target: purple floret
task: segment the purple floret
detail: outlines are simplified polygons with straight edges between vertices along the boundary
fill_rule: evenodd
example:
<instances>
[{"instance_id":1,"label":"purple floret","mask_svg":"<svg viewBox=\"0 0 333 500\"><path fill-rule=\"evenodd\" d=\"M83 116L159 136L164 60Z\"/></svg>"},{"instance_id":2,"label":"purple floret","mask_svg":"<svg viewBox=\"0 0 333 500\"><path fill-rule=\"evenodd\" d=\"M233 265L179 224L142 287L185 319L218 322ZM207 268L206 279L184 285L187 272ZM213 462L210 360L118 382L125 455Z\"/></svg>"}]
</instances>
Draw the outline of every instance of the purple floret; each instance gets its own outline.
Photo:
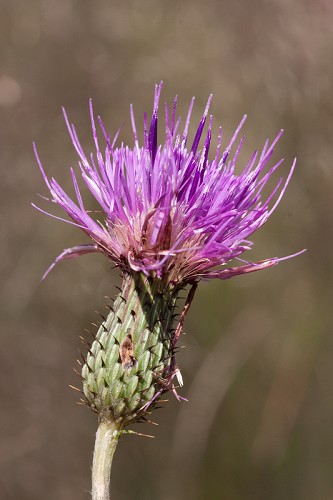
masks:
<instances>
[{"instance_id":1,"label":"purple floret","mask_svg":"<svg viewBox=\"0 0 333 500\"><path fill-rule=\"evenodd\" d=\"M80 158L79 166L83 180L103 211L104 221L95 220L83 203L74 169L70 169L77 200L73 201L55 180L47 177L35 148L36 157L44 179L54 201L64 209L73 221L67 221L79 227L92 239L93 243L68 249L60 254L47 272L60 260L73 258L91 252L101 252L108 256L113 263L127 272L137 271L162 278L169 282L188 283L205 278L227 279L236 275L255 271L275 265L282 259L272 258L255 263L249 262L237 267L227 268L226 264L250 249L253 243L247 238L264 224L280 202L294 170L295 160L285 181L280 178L268 198L262 199L262 191L272 175L281 164L283 159L265 171L276 144L282 134L282 129L272 143L266 142L260 155L256 150L240 175L235 175L235 166L245 137L236 142L241 128L246 120L245 115L226 149L222 150L222 129L220 128L217 147L213 159L209 159L212 127L212 115L208 121L207 130L202 140L211 100L210 96L204 113L200 121L191 147L187 147L188 131L194 99L192 99L183 132L179 133L180 119L176 118L177 97L174 101L171 113L165 105L165 142L158 146L157 132L159 99L163 83L155 87L154 108L149 128L145 114L144 125L144 144L140 147L132 107L131 118L134 140L133 149L123 145L115 147L119 132L113 140L109 137L100 118L98 120L103 136L103 147L99 144L92 106L90 100L90 115L96 152L87 158L80 143L74 126L70 124L64 110L65 118L72 142ZM231 150L234 145L235 153L231 156Z\"/></svg>"}]
</instances>

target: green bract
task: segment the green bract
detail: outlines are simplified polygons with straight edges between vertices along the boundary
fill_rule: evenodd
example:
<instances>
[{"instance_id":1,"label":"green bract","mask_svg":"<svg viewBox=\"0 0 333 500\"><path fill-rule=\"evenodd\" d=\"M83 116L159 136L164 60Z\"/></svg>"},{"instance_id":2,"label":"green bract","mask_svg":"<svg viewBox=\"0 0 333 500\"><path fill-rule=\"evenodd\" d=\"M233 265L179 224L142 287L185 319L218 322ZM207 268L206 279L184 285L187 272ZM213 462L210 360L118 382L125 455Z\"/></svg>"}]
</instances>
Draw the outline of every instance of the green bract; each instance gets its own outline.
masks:
<instances>
[{"instance_id":1,"label":"green bract","mask_svg":"<svg viewBox=\"0 0 333 500\"><path fill-rule=\"evenodd\" d=\"M87 355L86 362L82 369L84 393L88 403L101 419L116 421L122 426L142 419L147 411L156 405L158 397L171 387L176 368L172 344L173 332L172 328L174 311L179 291L179 287L164 283L159 279L146 278L142 273L125 274L122 290L116 298L112 309L99 328L95 339Z\"/></svg>"}]
</instances>

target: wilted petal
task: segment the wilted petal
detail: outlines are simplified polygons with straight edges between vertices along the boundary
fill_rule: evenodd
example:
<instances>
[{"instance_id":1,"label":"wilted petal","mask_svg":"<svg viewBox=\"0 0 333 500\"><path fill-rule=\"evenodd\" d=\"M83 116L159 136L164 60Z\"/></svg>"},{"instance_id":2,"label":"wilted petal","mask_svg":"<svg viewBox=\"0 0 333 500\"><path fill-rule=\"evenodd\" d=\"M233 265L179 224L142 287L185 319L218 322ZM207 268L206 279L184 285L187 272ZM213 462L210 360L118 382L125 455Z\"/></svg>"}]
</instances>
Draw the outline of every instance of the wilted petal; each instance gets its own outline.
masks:
<instances>
[{"instance_id":1,"label":"wilted petal","mask_svg":"<svg viewBox=\"0 0 333 500\"><path fill-rule=\"evenodd\" d=\"M98 252L98 245L85 244L87 245L81 245L66 249L59 255L57 256L55 260L50 266L44 274L41 281L43 281L50 272L55 266L59 261L73 259L85 254L90 253Z\"/></svg>"}]
</instances>

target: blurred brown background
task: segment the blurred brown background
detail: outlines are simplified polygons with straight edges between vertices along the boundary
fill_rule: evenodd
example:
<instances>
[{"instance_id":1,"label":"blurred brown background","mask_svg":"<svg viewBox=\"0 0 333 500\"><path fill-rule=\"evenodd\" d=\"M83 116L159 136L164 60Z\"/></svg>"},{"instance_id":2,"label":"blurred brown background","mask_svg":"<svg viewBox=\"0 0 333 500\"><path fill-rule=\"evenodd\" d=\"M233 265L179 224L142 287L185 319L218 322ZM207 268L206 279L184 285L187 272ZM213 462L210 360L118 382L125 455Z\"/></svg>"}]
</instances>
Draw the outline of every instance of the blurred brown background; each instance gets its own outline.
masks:
<instances>
[{"instance_id":1,"label":"blurred brown background","mask_svg":"<svg viewBox=\"0 0 333 500\"><path fill-rule=\"evenodd\" d=\"M307 247L308 253L270 270L224 282L201 283L186 324L185 348L179 356L185 382L183 392L191 401L182 405L173 400L156 415L160 428L139 428L143 432L155 432L156 440L125 436L117 450L112 479L114 499L165 500L314 500L333 500L333 360L332 313L332 230L333 148L332 141L333 93L332 62L333 34L333 9L331 1L271 0L236 1L216 0L123 0L118 2L77 0L1 0L0 7L1 66L0 87L1 240L0 244L1 290L1 323L0 498L6 500L76 500L89 498L90 471L96 419L88 410L75 404L78 398L67 386L78 383L73 372L81 332L97 319L94 309L103 311L104 295L113 295L117 277L104 258L93 255L59 265L42 285L38 281L52 260L63 248L86 241L79 230L42 215L30 207L30 201L40 202L36 193L47 194L32 151L32 141L36 140L46 171L71 191L68 167L77 162L60 110L64 104L86 148L92 148L88 111L89 96L109 129L114 132L122 121L127 120L121 138L132 144L128 103L134 102L138 124L145 110L151 110L154 83L164 80L163 101L179 94L182 117L193 94L197 96L193 123L200 115L208 95L212 92L215 127L222 122L227 140L244 114L248 113L246 155L283 127L287 130L274 155L287 158L281 171L286 175L294 155L298 157L298 167L282 203L268 224L256 236L252 259L286 255Z\"/></svg>"}]
</instances>

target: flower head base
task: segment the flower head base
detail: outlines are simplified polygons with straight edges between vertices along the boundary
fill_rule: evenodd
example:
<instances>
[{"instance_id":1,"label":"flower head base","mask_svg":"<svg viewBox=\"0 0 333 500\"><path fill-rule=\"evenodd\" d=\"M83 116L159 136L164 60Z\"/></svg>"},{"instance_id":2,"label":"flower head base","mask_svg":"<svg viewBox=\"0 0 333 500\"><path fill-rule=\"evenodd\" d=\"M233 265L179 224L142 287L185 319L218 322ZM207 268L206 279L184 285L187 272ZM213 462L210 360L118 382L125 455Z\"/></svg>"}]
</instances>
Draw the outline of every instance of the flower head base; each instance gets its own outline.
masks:
<instances>
[{"instance_id":1,"label":"flower head base","mask_svg":"<svg viewBox=\"0 0 333 500\"><path fill-rule=\"evenodd\" d=\"M106 143L101 147L99 142L91 102L90 113L96 153L87 157L79 141L74 126L70 124L64 111L66 123L74 146L80 158L79 165L83 180L105 214L103 224L93 218L90 212L84 206L75 173L71 170L77 200L73 201L53 178L48 180L36 151L37 159L45 181L54 201L66 211L75 225L82 229L92 240L92 244L78 246L64 251L56 260L48 271L60 260L73 258L86 253L99 251L108 256L110 260L126 272L138 271L150 276L161 278L171 283L192 283L203 278L217 278L226 279L235 275L259 270L277 264L281 259L275 258L231 268L224 267L231 260L238 257L252 246L249 236L265 223L282 198L295 166L295 160L284 184L281 178L267 199L262 199L263 188L283 160L265 170L282 131L277 136L272 143L266 142L261 153L255 152L240 175L235 175L235 166L245 137L236 142L241 128L246 118L244 117L226 148L222 149L222 129L220 128L217 147L213 159L209 159L213 116L209 117L207 130L204 134L211 99L211 95L198 126L192 144L188 146L188 132L194 98L191 102L184 129L180 132L180 119L176 118L177 98L175 98L171 112L165 105L165 143L159 146L157 140L158 109L162 83L156 86L152 118L149 127L145 114L143 147L139 143L132 106L131 117L134 140L133 149L123 145L116 147L119 131L113 139L109 137L100 118L97 119ZM235 152L231 155L233 145ZM200 140L203 146L199 149Z\"/></svg>"}]
</instances>

